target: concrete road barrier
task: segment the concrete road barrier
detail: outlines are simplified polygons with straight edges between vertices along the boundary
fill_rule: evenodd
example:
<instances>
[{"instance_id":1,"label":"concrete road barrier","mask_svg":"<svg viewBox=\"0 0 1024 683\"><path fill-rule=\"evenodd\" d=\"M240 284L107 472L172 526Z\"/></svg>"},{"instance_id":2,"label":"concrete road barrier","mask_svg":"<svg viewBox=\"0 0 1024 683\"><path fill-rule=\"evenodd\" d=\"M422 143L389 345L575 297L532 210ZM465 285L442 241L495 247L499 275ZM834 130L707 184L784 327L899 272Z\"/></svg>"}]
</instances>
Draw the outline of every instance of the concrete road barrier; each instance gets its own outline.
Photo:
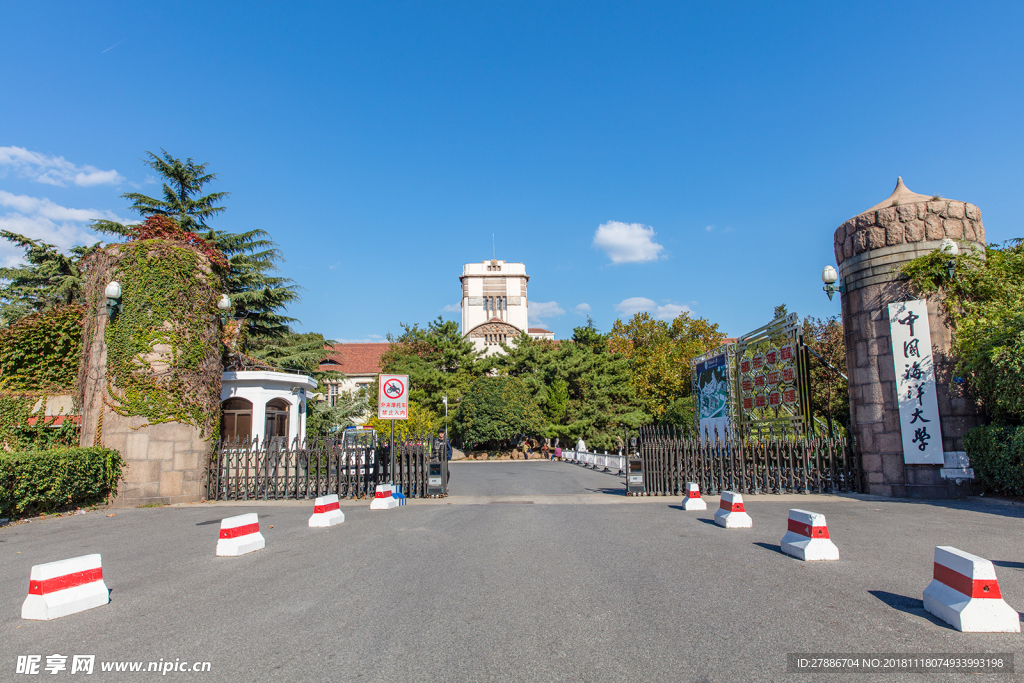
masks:
<instances>
[{"instance_id":1,"label":"concrete road barrier","mask_svg":"<svg viewBox=\"0 0 1024 683\"><path fill-rule=\"evenodd\" d=\"M780 544L782 551L803 561L826 561L839 559L839 552L837 547L830 539L825 516L821 514L798 509L789 509L788 528Z\"/></svg>"},{"instance_id":2,"label":"concrete road barrier","mask_svg":"<svg viewBox=\"0 0 1024 683\"><path fill-rule=\"evenodd\" d=\"M923 600L925 609L962 632L1020 632L1020 615L1003 600L992 562L988 560L949 546L937 546L935 550L932 581L924 591Z\"/></svg>"},{"instance_id":3,"label":"concrete road barrier","mask_svg":"<svg viewBox=\"0 0 1024 683\"><path fill-rule=\"evenodd\" d=\"M385 484L377 484L375 491L375 495L370 507L371 510L377 510L392 509L399 506L399 501L394 496L394 489L393 485Z\"/></svg>"},{"instance_id":4,"label":"concrete road barrier","mask_svg":"<svg viewBox=\"0 0 1024 683\"><path fill-rule=\"evenodd\" d=\"M340 509L339 499L337 494L332 494L327 496L317 497L314 502L314 512L308 521L308 527L329 527L338 524L343 523L345 519L344 514Z\"/></svg>"},{"instance_id":5,"label":"concrete road barrier","mask_svg":"<svg viewBox=\"0 0 1024 683\"><path fill-rule=\"evenodd\" d=\"M220 534L216 550L216 556L239 556L265 548L265 539L259 530L258 513L249 513L223 519L221 523Z\"/></svg>"},{"instance_id":6,"label":"concrete road barrier","mask_svg":"<svg viewBox=\"0 0 1024 683\"><path fill-rule=\"evenodd\" d=\"M683 504L683 509L687 511L701 511L707 509L707 505L702 499L698 484L693 482L686 483L685 495L686 497Z\"/></svg>"},{"instance_id":7,"label":"concrete road barrier","mask_svg":"<svg viewBox=\"0 0 1024 683\"><path fill-rule=\"evenodd\" d=\"M752 528L752 520L746 512L741 494L725 490L721 494L720 506L713 518L718 525L728 529L737 528Z\"/></svg>"},{"instance_id":8,"label":"concrete road barrier","mask_svg":"<svg viewBox=\"0 0 1024 683\"><path fill-rule=\"evenodd\" d=\"M84 556L31 566L29 593L22 606L21 615L23 619L36 620L50 620L103 605L109 603L109 592L103 580L101 554L93 554Z\"/></svg>"}]
</instances>

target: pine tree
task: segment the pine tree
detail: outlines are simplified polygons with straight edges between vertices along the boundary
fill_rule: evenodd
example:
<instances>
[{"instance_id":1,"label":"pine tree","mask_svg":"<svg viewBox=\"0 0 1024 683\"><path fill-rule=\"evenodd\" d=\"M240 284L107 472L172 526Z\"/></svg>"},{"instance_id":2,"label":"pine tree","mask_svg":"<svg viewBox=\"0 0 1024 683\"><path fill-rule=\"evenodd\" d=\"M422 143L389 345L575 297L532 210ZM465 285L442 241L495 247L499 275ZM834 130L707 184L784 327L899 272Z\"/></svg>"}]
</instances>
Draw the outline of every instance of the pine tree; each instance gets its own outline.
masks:
<instances>
[{"instance_id":1,"label":"pine tree","mask_svg":"<svg viewBox=\"0 0 1024 683\"><path fill-rule=\"evenodd\" d=\"M31 313L45 311L54 307L81 302L83 298L83 276L79 268L80 259L99 248L100 244L73 247L64 255L56 246L7 231L0 231L0 237L25 249L25 264L0 269L0 326L7 325Z\"/></svg>"},{"instance_id":2,"label":"pine tree","mask_svg":"<svg viewBox=\"0 0 1024 683\"><path fill-rule=\"evenodd\" d=\"M146 163L164 179L162 200L139 193L127 193L121 196L131 202L131 209L143 216L161 215L174 219L183 229L198 234L209 241L228 258L229 266L224 278L226 289L232 300L235 315L245 319L253 341L262 337L281 337L290 333L289 324L297 321L280 313L288 304L299 300L299 288L289 279L274 275L282 256L267 232L257 229L236 233L214 230L206 222L227 209L219 205L230 193L220 191L202 196L205 186L217 179L217 174L207 172L208 164L195 162L191 157L181 161L161 149L162 157L148 151ZM131 227L110 220L95 220L91 227L101 233L123 236L131 235Z\"/></svg>"}]
</instances>

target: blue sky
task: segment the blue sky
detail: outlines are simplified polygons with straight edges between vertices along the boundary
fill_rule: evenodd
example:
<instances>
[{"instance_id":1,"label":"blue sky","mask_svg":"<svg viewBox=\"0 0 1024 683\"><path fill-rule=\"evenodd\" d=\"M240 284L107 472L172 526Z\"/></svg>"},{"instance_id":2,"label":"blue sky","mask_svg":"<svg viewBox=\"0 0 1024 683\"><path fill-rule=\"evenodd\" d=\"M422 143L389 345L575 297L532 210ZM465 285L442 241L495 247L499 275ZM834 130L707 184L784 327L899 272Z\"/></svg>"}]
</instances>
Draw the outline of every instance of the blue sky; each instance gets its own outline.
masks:
<instances>
[{"instance_id":1,"label":"blue sky","mask_svg":"<svg viewBox=\"0 0 1024 683\"><path fill-rule=\"evenodd\" d=\"M641 307L665 318L687 308L737 335L762 325L780 302L802 315L830 316L840 311L821 291L820 270L833 261L832 234L838 224L889 196L899 174L913 191L959 199L980 205L990 243L1024 235L1024 96L1024 6L1019 3L438 3L1 3L0 11L0 226L65 246L90 241L88 217L129 217L122 192L159 190L140 158L160 148L204 162L221 177L214 189L232 192L216 227L227 230L266 229L284 250L283 274L304 287L303 300L289 310L301 327L339 340L371 340L441 315L457 319L461 264L495 255L527 265L535 323L567 338L588 312L601 330ZM0 262L10 263L17 253L0 245Z\"/></svg>"}]
</instances>

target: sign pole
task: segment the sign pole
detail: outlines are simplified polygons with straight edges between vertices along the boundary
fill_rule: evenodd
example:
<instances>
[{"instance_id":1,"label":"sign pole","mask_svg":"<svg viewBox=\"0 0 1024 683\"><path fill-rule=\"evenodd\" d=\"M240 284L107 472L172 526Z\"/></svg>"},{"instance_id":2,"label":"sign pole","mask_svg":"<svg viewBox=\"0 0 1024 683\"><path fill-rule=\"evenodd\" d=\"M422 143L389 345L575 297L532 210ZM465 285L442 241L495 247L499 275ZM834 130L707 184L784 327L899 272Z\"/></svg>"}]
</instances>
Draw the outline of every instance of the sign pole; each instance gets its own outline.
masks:
<instances>
[{"instance_id":1,"label":"sign pole","mask_svg":"<svg viewBox=\"0 0 1024 683\"><path fill-rule=\"evenodd\" d=\"M394 428L395 422L392 418L391 422L390 451L389 476L389 483L393 485L395 480L394 474L395 458L395 442L394 444L395 435Z\"/></svg>"}]
</instances>

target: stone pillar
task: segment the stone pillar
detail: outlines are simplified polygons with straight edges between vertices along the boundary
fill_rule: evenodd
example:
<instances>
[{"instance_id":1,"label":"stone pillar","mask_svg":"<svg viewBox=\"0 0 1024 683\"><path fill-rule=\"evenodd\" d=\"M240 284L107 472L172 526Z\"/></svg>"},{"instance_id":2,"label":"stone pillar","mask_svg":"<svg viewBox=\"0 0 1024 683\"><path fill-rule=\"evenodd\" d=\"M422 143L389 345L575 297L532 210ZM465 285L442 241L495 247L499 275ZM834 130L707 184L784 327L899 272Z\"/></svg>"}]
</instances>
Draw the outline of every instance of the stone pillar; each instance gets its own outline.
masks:
<instances>
[{"instance_id":1,"label":"stone pillar","mask_svg":"<svg viewBox=\"0 0 1024 683\"><path fill-rule=\"evenodd\" d=\"M218 420L221 368L216 319L213 313L216 279L205 256L183 245L152 240L110 247L89 257L86 267L89 276L85 286L87 306L85 316L82 366L79 379L79 398L82 414L81 445L110 447L119 451L127 463L114 504L127 507L150 503L196 502L204 499L210 452L211 420ZM166 254L196 262L195 282L186 283L190 295L175 304L174 310L199 322L192 333L206 349L205 358L187 367L176 365L179 361L168 343L154 343L147 354L140 354L136 372L149 374L161 388L183 376L198 390L199 401L209 402L207 423L203 425L126 413L125 403L118 399L119 383L108 361L108 325L112 324L106 312L104 290L109 280L118 279L123 287L122 306L152 309L152 303L159 295L159 281L143 285L124 280L124 267L140 258L156 259ZM177 321L159 321L153 327L158 330L173 330ZM213 386L198 383L196 378L214 376ZM148 245L149 252L139 250L137 245Z\"/></svg>"},{"instance_id":2,"label":"stone pillar","mask_svg":"<svg viewBox=\"0 0 1024 683\"><path fill-rule=\"evenodd\" d=\"M960 497L970 492L970 484L959 485L940 477L940 465L906 465L904 461L887 305L896 302L917 298L895 272L903 263L938 249L944 238L954 239L963 250L973 248L984 250L984 231L978 206L912 193L899 178L895 191L888 199L844 223L835 232L834 243L836 260L844 289L841 304L846 347L852 427L859 444L866 487L870 494L898 497L946 498ZM928 299L928 312L944 452L963 451L963 434L982 422L974 400L962 393L951 394L952 371L956 362L950 357L951 331L937 296Z\"/></svg>"}]
</instances>

